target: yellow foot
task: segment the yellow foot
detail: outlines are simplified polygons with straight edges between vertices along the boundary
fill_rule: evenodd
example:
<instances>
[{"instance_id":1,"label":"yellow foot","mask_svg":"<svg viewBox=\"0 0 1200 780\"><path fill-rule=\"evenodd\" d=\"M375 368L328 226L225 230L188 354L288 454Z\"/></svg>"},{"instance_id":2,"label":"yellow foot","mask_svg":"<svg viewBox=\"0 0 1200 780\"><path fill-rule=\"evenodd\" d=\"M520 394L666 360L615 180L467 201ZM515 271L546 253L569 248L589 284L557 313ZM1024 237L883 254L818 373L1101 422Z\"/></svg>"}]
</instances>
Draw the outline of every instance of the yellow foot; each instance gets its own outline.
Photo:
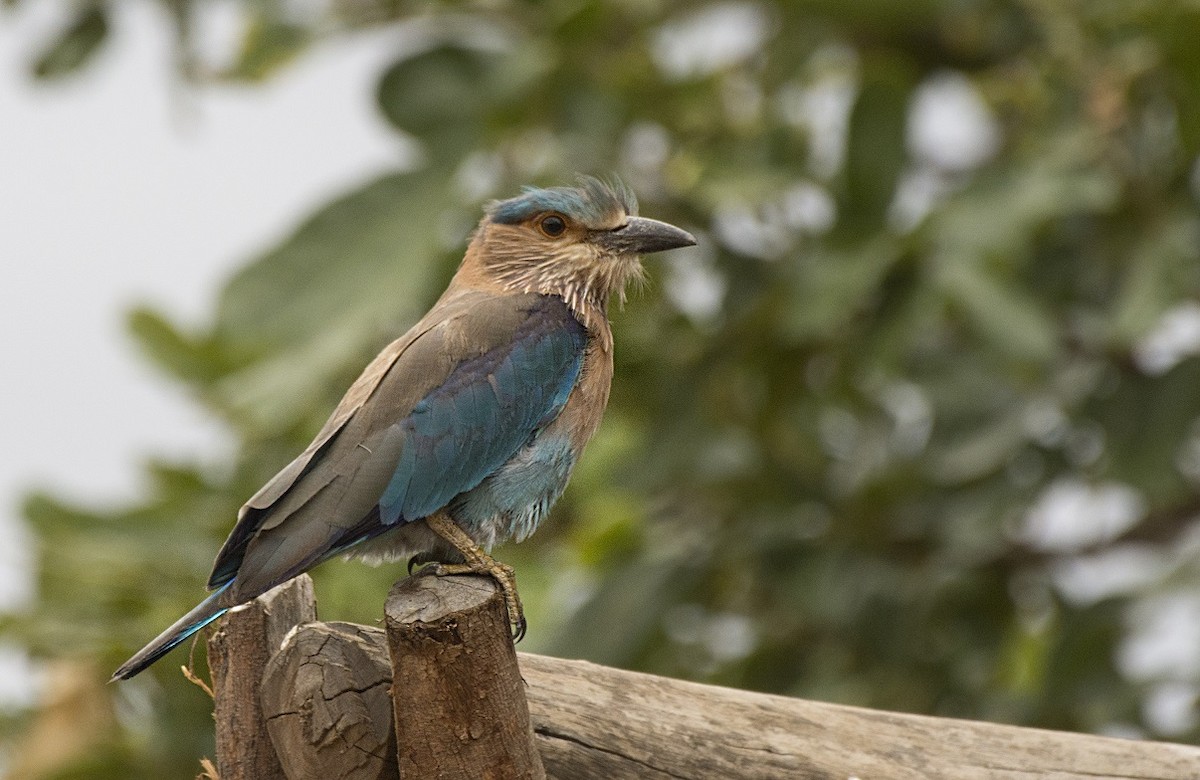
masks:
<instances>
[{"instance_id":1,"label":"yellow foot","mask_svg":"<svg viewBox=\"0 0 1200 780\"><path fill-rule=\"evenodd\" d=\"M455 564L433 563L421 570L421 573L428 572L436 576L444 576L458 574L486 574L492 577L502 590L512 629L513 642L520 642L526 631L526 622L523 615L523 608L516 588L515 573L511 566L494 560L487 556L488 564L477 566L469 563Z\"/></svg>"},{"instance_id":2,"label":"yellow foot","mask_svg":"<svg viewBox=\"0 0 1200 780\"><path fill-rule=\"evenodd\" d=\"M437 576L468 573L489 575L496 581L503 593L511 626L513 641L519 643L526 633L526 623L521 602L517 590L514 570L511 566L497 561L484 551L446 515L438 514L425 519L432 530L452 545L463 555L466 563L456 564L434 563L422 570ZM419 564L426 562L418 556L409 561L410 574L414 563Z\"/></svg>"}]
</instances>

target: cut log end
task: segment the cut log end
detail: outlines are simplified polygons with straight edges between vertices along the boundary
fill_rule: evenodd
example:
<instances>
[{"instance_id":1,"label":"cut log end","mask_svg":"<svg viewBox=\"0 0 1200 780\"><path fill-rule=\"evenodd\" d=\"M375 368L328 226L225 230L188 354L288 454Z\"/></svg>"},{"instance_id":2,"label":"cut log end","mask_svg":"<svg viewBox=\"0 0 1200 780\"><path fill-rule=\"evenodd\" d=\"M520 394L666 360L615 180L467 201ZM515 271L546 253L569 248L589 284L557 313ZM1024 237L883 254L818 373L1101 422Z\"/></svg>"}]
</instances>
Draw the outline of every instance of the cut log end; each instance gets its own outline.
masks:
<instances>
[{"instance_id":1,"label":"cut log end","mask_svg":"<svg viewBox=\"0 0 1200 780\"><path fill-rule=\"evenodd\" d=\"M288 779L295 780L328 780L335 777L356 780L389 780L397 777L396 744L392 721L392 704L389 693L391 678L384 635L376 629L345 623L313 623L293 632L267 666L262 688L262 708L270 735Z\"/></svg>"},{"instance_id":2,"label":"cut log end","mask_svg":"<svg viewBox=\"0 0 1200 780\"><path fill-rule=\"evenodd\" d=\"M385 609L387 636L391 659L400 778L481 778L541 780L545 775L535 742L503 597L494 580L484 576L461 575L444 577L422 576L401 581L390 592Z\"/></svg>"},{"instance_id":3,"label":"cut log end","mask_svg":"<svg viewBox=\"0 0 1200 780\"><path fill-rule=\"evenodd\" d=\"M490 577L467 575L440 576L420 575L399 581L391 588L385 607L388 623L398 626L439 623L448 618L455 618L462 614L486 610L490 600L497 597L498 586Z\"/></svg>"}]
</instances>

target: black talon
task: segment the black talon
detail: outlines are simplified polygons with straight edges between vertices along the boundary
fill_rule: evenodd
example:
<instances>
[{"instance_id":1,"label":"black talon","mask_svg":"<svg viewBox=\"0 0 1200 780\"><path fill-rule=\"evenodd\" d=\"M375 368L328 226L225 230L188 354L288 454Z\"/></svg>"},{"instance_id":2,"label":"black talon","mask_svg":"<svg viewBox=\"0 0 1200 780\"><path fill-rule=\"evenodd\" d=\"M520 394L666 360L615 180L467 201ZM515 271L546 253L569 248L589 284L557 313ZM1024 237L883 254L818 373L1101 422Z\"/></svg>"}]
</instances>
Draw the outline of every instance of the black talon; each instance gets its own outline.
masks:
<instances>
[{"instance_id":1,"label":"black talon","mask_svg":"<svg viewBox=\"0 0 1200 780\"><path fill-rule=\"evenodd\" d=\"M514 644L518 643L526 636L527 623L523 615L521 616L516 623L512 636Z\"/></svg>"},{"instance_id":2,"label":"black talon","mask_svg":"<svg viewBox=\"0 0 1200 780\"><path fill-rule=\"evenodd\" d=\"M407 565L408 575L412 576L415 568L420 567L425 567L430 564L440 563L435 556L427 552L418 553L409 558Z\"/></svg>"}]
</instances>

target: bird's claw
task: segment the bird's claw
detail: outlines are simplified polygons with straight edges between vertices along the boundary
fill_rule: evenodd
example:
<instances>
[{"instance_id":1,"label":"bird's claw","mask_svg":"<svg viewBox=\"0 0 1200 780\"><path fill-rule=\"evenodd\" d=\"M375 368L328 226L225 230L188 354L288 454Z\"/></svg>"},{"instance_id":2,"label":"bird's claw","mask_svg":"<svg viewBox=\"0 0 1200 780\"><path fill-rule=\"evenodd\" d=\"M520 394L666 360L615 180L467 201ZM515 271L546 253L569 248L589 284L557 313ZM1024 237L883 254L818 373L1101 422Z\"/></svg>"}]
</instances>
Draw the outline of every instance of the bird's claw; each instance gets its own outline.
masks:
<instances>
[{"instance_id":1,"label":"bird's claw","mask_svg":"<svg viewBox=\"0 0 1200 780\"><path fill-rule=\"evenodd\" d=\"M440 564L432 568L435 575L459 573L488 574L497 582L504 596L513 642L518 642L525 636L526 624L520 599L517 592L514 569L510 566L497 561L477 545L478 544L444 513L436 513L425 520L429 528L451 544L465 558L465 563L452 565Z\"/></svg>"},{"instance_id":2,"label":"bird's claw","mask_svg":"<svg viewBox=\"0 0 1200 780\"><path fill-rule=\"evenodd\" d=\"M520 642L526 635L527 623L522 613L512 624L512 641L516 644Z\"/></svg>"},{"instance_id":3,"label":"bird's claw","mask_svg":"<svg viewBox=\"0 0 1200 780\"><path fill-rule=\"evenodd\" d=\"M448 564L425 559L419 555L409 559L410 575L415 564L425 567L418 571L417 575L445 576L459 574L486 574L495 580L503 595L510 622L511 636L514 643L520 642L526 635L527 623L524 617L522 604L516 589L515 572L511 566L496 561L490 557L472 563Z\"/></svg>"},{"instance_id":4,"label":"bird's claw","mask_svg":"<svg viewBox=\"0 0 1200 780\"><path fill-rule=\"evenodd\" d=\"M423 567L429 564L437 562L435 558L427 553L419 553L409 558L407 565L407 572L409 576L413 575L415 569L419 567Z\"/></svg>"}]
</instances>

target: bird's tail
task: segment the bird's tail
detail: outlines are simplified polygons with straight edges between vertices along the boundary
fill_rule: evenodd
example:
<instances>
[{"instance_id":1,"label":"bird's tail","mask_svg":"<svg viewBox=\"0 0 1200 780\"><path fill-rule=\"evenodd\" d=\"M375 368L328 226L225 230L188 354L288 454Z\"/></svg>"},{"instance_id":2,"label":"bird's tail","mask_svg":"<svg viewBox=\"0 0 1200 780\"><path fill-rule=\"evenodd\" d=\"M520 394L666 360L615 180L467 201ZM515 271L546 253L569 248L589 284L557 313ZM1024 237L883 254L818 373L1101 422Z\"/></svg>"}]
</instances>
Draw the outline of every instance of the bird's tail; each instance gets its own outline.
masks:
<instances>
[{"instance_id":1,"label":"bird's tail","mask_svg":"<svg viewBox=\"0 0 1200 780\"><path fill-rule=\"evenodd\" d=\"M129 659L115 671L109 682L131 678L152 664L172 649L227 612L229 608L218 603L220 597L233 582L230 582L207 598L182 617Z\"/></svg>"}]
</instances>

